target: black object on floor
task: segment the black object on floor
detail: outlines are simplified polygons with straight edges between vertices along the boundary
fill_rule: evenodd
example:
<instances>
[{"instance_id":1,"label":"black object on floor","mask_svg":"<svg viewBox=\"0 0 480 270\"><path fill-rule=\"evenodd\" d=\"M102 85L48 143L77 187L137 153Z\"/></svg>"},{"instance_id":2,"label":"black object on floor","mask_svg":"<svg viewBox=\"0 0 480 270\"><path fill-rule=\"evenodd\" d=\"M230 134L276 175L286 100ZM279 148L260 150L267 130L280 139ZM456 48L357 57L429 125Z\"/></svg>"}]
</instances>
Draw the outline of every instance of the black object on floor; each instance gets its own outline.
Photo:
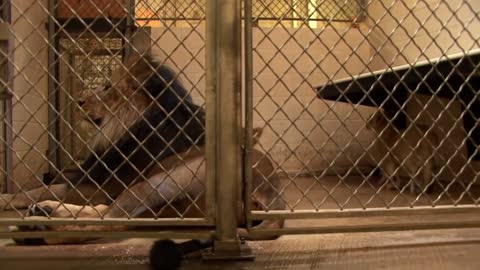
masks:
<instances>
[{"instance_id":1,"label":"black object on floor","mask_svg":"<svg viewBox=\"0 0 480 270\"><path fill-rule=\"evenodd\" d=\"M213 240L209 239L203 240L191 240L181 243L177 244L171 240L160 240L155 242L152 247L149 254L150 268L153 270L175 270L179 268L184 257L186 255L193 252L208 248L213 246Z\"/></svg>"}]
</instances>

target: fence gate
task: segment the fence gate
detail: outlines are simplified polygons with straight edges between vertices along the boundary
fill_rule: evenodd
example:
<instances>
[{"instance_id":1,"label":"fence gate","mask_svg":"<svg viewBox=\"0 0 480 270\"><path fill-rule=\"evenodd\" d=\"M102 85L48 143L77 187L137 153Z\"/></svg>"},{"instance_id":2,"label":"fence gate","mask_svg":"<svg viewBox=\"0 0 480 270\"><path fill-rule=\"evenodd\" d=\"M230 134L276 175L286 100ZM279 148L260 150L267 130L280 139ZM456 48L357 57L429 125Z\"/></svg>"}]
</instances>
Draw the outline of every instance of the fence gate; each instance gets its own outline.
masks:
<instances>
[{"instance_id":1,"label":"fence gate","mask_svg":"<svg viewBox=\"0 0 480 270\"><path fill-rule=\"evenodd\" d=\"M263 236L289 234L423 229L478 226L479 199L478 173L479 113L478 108L479 34L475 27L480 21L478 5L469 0L450 2L421 0L411 4L404 1L265 1L245 0L245 101L244 106L246 157L245 168L246 190L244 198L249 231L252 235ZM253 226L258 220L289 220L286 228ZM258 204L258 195L268 187L272 193L265 204ZM264 174L264 159L273 160L276 173ZM258 129L264 129L257 142L255 135Z\"/></svg>"},{"instance_id":2,"label":"fence gate","mask_svg":"<svg viewBox=\"0 0 480 270\"><path fill-rule=\"evenodd\" d=\"M20 226L18 230L9 232L0 231L0 237L17 238L45 238L54 243L74 238L103 237L210 238L214 233L219 240L236 239L237 202L232 194L238 193L240 165L240 147L235 129L240 107L235 105L240 80L238 76L239 67L229 64L240 60L240 1L165 1L161 0L73 1L69 0L25 1L2 1L2 11L12 18L1 22L0 33L2 52L2 100L7 100L2 105L2 157L8 157L2 164L2 193L0 197L0 225ZM5 97L8 91L13 95L11 105ZM165 226L178 226L177 230L165 230ZM125 231L126 227L142 229ZM220 177L232 180L219 182Z\"/></svg>"}]
</instances>

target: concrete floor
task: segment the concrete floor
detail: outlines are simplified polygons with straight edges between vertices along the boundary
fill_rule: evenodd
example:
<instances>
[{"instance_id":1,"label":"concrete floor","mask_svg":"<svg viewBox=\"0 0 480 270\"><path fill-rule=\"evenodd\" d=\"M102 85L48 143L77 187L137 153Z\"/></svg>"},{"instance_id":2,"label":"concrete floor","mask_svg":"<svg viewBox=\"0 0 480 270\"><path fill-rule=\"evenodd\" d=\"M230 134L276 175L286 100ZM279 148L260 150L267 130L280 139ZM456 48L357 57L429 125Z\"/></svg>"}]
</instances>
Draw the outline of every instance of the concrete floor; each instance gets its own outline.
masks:
<instances>
[{"instance_id":1,"label":"concrete floor","mask_svg":"<svg viewBox=\"0 0 480 270\"><path fill-rule=\"evenodd\" d=\"M323 177L317 180L314 177L304 176L291 180L284 178L282 182L285 189L283 196L286 200L291 208L295 210L308 209L326 209L373 208L421 206L463 204L478 204L480 199L480 185L470 187L469 192L464 192L467 184L453 183L445 192L446 183L437 184L426 194L422 194L418 197L409 193L407 187L400 195L398 190L393 190L382 187L378 177L372 176L366 179L361 176L350 176L342 179L338 177L330 176Z\"/></svg>"},{"instance_id":2,"label":"concrete floor","mask_svg":"<svg viewBox=\"0 0 480 270\"><path fill-rule=\"evenodd\" d=\"M182 269L340 269L480 269L480 228L478 229L461 229L391 232L310 235L302 236L284 236L274 241L256 242L248 242L256 257L255 262L203 262L198 254L194 254L185 261ZM110 242L105 241L87 245L26 247L15 246L11 240L0 240L0 270L43 269L148 269L146 256L153 240L139 239L129 239L124 241ZM461 187L454 188L448 195L435 191L415 202L415 195L396 196L394 191L375 192L376 183L372 180L372 186L361 185L362 179L357 177L349 177L342 182L333 176L322 180L323 188L311 177L300 177L293 183L285 179L284 183L287 187L284 196L293 209L312 209L312 203L321 208L330 209L338 209L339 205L349 208L365 205L369 207L385 207L385 203L392 202L391 206L430 205L432 199L439 198L438 204L448 204L461 197ZM438 215L396 218L390 217L308 220L288 220L285 227L334 227L340 225L382 224L394 221L408 223L414 218L421 221L438 220ZM458 201L465 203L470 203L479 197L477 188ZM449 218L461 218L467 220L480 220L478 216L458 215ZM0 217L7 215L14 217L17 213L0 213ZM336 187L329 198L327 190L331 190ZM302 195L306 190L310 190L306 196Z\"/></svg>"},{"instance_id":3,"label":"concrete floor","mask_svg":"<svg viewBox=\"0 0 480 270\"><path fill-rule=\"evenodd\" d=\"M273 241L257 242L248 243L256 256L255 262L203 262L199 254L188 256L181 269L289 269L293 270L310 269L457 269L467 270L480 269L480 229L458 229L454 230L420 231L347 234L312 235L306 236L285 236ZM47 270L64 269L68 270L99 269L105 270L118 269L148 269L146 255L151 244L151 240L131 239L114 244L96 244L77 246L23 247L8 246L0 248L0 265L2 270L20 270L24 269Z\"/></svg>"}]
</instances>

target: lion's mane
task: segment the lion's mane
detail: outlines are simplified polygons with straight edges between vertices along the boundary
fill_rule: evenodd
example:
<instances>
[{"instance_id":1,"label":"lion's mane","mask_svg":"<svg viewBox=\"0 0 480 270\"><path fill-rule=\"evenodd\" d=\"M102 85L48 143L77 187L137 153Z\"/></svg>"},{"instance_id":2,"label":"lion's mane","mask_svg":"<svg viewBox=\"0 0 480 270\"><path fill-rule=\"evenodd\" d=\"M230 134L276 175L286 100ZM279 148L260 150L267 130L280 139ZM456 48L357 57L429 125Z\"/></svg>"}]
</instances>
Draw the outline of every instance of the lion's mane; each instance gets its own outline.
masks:
<instances>
[{"instance_id":1,"label":"lion's mane","mask_svg":"<svg viewBox=\"0 0 480 270\"><path fill-rule=\"evenodd\" d=\"M122 129L104 126L100 132L111 133L105 141L96 141L97 146L91 154L86 158L81 167L70 180L72 184L91 181L101 184L110 179L116 178L128 185L147 170L156 161L160 161L177 153L184 152L194 145L203 145L205 141L205 113L203 108L193 103L191 96L178 79L178 75L170 68L149 57L140 57L135 64L127 66L124 75L129 75L119 79L121 84L128 85L127 89L139 91L146 96L148 101L140 106L146 106L141 114L129 113L129 107L119 108L115 113L116 117L131 117L135 114L137 119L125 119L126 122L132 122L126 129ZM120 130L122 134L114 134Z\"/></svg>"}]
</instances>

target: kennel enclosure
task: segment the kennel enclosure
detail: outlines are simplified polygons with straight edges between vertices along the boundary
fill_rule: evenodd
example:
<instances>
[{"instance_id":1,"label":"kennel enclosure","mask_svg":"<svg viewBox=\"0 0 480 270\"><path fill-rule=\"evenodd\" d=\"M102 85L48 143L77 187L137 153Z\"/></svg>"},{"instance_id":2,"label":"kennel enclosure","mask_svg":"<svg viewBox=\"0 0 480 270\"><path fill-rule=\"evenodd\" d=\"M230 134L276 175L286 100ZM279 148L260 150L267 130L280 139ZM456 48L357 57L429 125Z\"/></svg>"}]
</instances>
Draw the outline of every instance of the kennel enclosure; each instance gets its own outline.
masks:
<instances>
[{"instance_id":1,"label":"kennel enclosure","mask_svg":"<svg viewBox=\"0 0 480 270\"><path fill-rule=\"evenodd\" d=\"M75 1L71 0L17 1L2 1L2 22L0 34L2 50L3 123L2 128L2 170L4 192L20 194L35 187L51 185L55 175L69 175L93 150L88 143L100 129L83 124L85 114L77 103L81 95L109 82L112 74L131 53L152 54L174 70L196 103L207 109L205 155L207 175L200 197L188 197L186 209L176 209L170 201L166 206L175 213L166 219L155 214L147 218L28 218L23 209L2 210L1 225L106 225L161 226L159 230L117 232L63 231L0 232L2 237L56 237L85 236L177 238L216 237L219 249L240 251L235 229L239 215L247 221L247 228L252 235L271 235L463 227L477 227L480 221L474 217L479 212L477 98L478 93L480 4L472 0L439 1L321 0L168 1L154 0ZM372 162L371 151L378 138L364 127L368 117L380 107L387 109L387 117L399 133L411 126L425 125L435 129L441 139L430 159L438 158L432 181L437 190L409 194L405 187L388 191L377 173L379 165ZM285 202L285 210L254 209L252 194L271 183L272 175L263 175L263 184L254 187L252 180L252 147L263 153L263 158L272 160L282 183L275 190L275 199ZM287 219L287 227L280 229L255 229L254 222L264 219ZM262 128L262 134L254 145L252 134L254 126ZM399 167L397 172L409 181L416 181ZM201 212L195 218L187 215L190 208ZM85 206L93 206L91 198L85 198ZM12 197L0 198L5 206ZM427 216L422 221L410 218Z\"/></svg>"}]
</instances>

